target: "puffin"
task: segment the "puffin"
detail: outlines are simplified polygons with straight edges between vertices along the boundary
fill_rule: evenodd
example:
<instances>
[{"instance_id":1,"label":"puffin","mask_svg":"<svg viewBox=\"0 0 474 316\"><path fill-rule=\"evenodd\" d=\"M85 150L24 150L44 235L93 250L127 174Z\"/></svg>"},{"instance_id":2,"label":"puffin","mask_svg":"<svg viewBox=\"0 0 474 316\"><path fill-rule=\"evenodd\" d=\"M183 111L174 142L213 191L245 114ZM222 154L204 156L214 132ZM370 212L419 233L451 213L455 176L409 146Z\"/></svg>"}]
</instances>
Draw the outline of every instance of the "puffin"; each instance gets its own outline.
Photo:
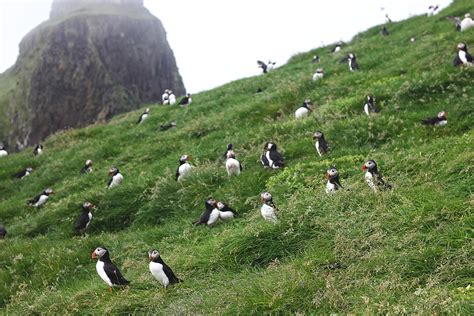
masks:
<instances>
[{"instance_id":1,"label":"puffin","mask_svg":"<svg viewBox=\"0 0 474 316\"><path fill-rule=\"evenodd\" d=\"M439 5L430 5L428 8L427 16L428 14L428 16L432 16L438 13Z\"/></svg>"},{"instance_id":2,"label":"puffin","mask_svg":"<svg viewBox=\"0 0 474 316\"><path fill-rule=\"evenodd\" d=\"M8 153L4 146L1 146L0 144L0 157L3 157L8 155Z\"/></svg>"},{"instance_id":3,"label":"puffin","mask_svg":"<svg viewBox=\"0 0 474 316\"><path fill-rule=\"evenodd\" d=\"M191 93L187 93L186 96L181 99L179 103L180 106L185 107L192 103Z\"/></svg>"},{"instance_id":4,"label":"puffin","mask_svg":"<svg viewBox=\"0 0 474 316\"><path fill-rule=\"evenodd\" d=\"M173 284L182 282L182 280L177 277L171 269L162 259L159 252L154 249L148 252L148 256L150 261L149 265L149 269L151 273L156 280L160 282L165 289L167 288L169 284Z\"/></svg>"},{"instance_id":5,"label":"puffin","mask_svg":"<svg viewBox=\"0 0 474 316\"><path fill-rule=\"evenodd\" d=\"M260 160L264 168L270 167L270 164L266 156L266 154L268 150L268 144L269 144L268 142L264 144L263 151L260 157Z\"/></svg>"},{"instance_id":6,"label":"puffin","mask_svg":"<svg viewBox=\"0 0 474 316\"><path fill-rule=\"evenodd\" d=\"M420 121L422 125L427 125L442 126L446 125L448 121L447 120L447 113L444 111L442 111L438 113L436 117L427 118Z\"/></svg>"},{"instance_id":7,"label":"puffin","mask_svg":"<svg viewBox=\"0 0 474 316\"><path fill-rule=\"evenodd\" d=\"M338 43L332 48L331 53L333 53L333 54L338 52L340 51L342 47L342 43L340 42Z\"/></svg>"},{"instance_id":8,"label":"puffin","mask_svg":"<svg viewBox=\"0 0 474 316\"><path fill-rule=\"evenodd\" d=\"M323 68L317 68L314 73L312 77L312 80L315 81L322 79L323 79L324 75L324 71Z\"/></svg>"},{"instance_id":9,"label":"puffin","mask_svg":"<svg viewBox=\"0 0 474 316\"><path fill-rule=\"evenodd\" d=\"M316 151L318 152L319 156L321 156L328 153L330 149L329 145L325 139L323 132L317 131L313 134L313 139L316 141L315 144Z\"/></svg>"},{"instance_id":10,"label":"puffin","mask_svg":"<svg viewBox=\"0 0 474 316\"><path fill-rule=\"evenodd\" d=\"M83 202L82 207L81 213L77 219L74 226L75 231L79 234L85 231L89 225L92 219L92 215L91 211L95 209L96 207L92 203L88 202Z\"/></svg>"},{"instance_id":11,"label":"puffin","mask_svg":"<svg viewBox=\"0 0 474 316\"><path fill-rule=\"evenodd\" d=\"M312 104L311 100L307 99L305 99L301 107L298 108L295 112L295 118L298 119L303 118L309 115L309 114L312 110Z\"/></svg>"},{"instance_id":12,"label":"puffin","mask_svg":"<svg viewBox=\"0 0 474 316\"><path fill-rule=\"evenodd\" d=\"M267 66L263 61L259 60L257 62L259 68L262 68L262 71L264 74L267 73Z\"/></svg>"},{"instance_id":13,"label":"puffin","mask_svg":"<svg viewBox=\"0 0 474 316\"><path fill-rule=\"evenodd\" d=\"M169 104L169 91L167 88L164 93L162 95L162 104L165 105Z\"/></svg>"},{"instance_id":14,"label":"puffin","mask_svg":"<svg viewBox=\"0 0 474 316\"><path fill-rule=\"evenodd\" d=\"M236 174L234 175L239 175L240 173L243 169L241 164L236 158L235 154L233 150L228 150L226 155L227 155L226 163L225 164L228 175L229 176Z\"/></svg>"},{"instance_id":15,"label":"puffin","mask_svg":"<svg viewBox=\"0 0 474 316\"><path fill-rule=\"evenodd\" d=\"M381 174L378 170L377 163L372 159L371 159L367 161L362 165L362 170L366 172L365 174L365 178L370 188L375 192L377 192L377 186L378 188L387 189L391 189L391 185L385 182Z\"/></svg>"},{"instance_id":16,"label":"puffin","mask_svg":"<svg viewBox=\"0 0 474 316\"><path fill-rule=\"evenodd\" d=\"M474 22L471 17L469 13L466 13L463 20L460 22L459 27L459 28L461 32L471 28L472 27L474 27Z\"/></svg>"},{"instance_id":17,"label":"puffin","mask_svg":"<svg viewBox=\"0 0 474 316\"><path fill-rule=\"evenodd\" d=\"M186 155L182 155L179 160L179 165L176 171L175 177L176 181L180 181L191 171L192 167L188 161L192 159L191 156Z\"/></svg>"},{"instance_id":18,"label":"puffin","mask_svg":"<svg viewBox=\"0 0 474 316\"><path fill-rule=\"evenodd\" d=\"M261 208L261 214L264 219L273 223L277 223L276 211L277 209L273 201L272 195L268 192L265 192L261 193L260 198L263 203L262 207Z\"/></svg>"},{"instance_id":19,"label":"puffin","mask_svg":"<svg viewBox=\"0 0 474 316\"><path fill-rule=\"evenodd\" d=\"M37 145L36 145L33 152L35 156L40 156L43 152L43 145L39 144Z\"/></svg>"},{"instance_id":20,"label":"puffin","mask_svg":"<svg viewBox=\"0 0 474 316\"><path fill-rule=\"evenodd\" d=\"M282 168L284 167L284 163L283 158L279 152L277 150L277 145L273 143L269 142L267 146L267 150L265 154L266 159L268 160L269 166L270 167L274 169Z\"/></svg>"},{"instance_id":21,"label":"puffin","mask_svg":"<svg viewBox=\"0 0 474 316\"><path fill-rule=\"evenodd\" d=\"M384 36L388 36L389 34L389 32L387 28L385 27L387 26L383 26L382 31L381 29L381 34Z\"/></svg>"},{"instance_id":22,"label":"puffin","mask_svg":"<svg viewBox=\"0 0 474 316\"><path fill-rule=\"evenodd\" d=\"M267 72L268 72L274 69L276 62L272 62L270 59L267 64Z\"/></svg>"},{"instance_id":23,"label":"puffin","mask_svg":"<svg viewBox=\"0 0 474 316\"><path fill-rule=\"evenodd\" d=\"M27 167L27 168L13 175L13 178L19 179L23 179L28 176L33 172L33 168L29 167Z\"/></svg>"},{"instance_id":24,"label":"puffin","mask_svg":"<svg viewBox=\"0 0 474 316\"><path fill-rule=\"evenodd\" d=\"M109 286L109 291L112 292L112 287L128 285L130 282L124 278L120 271L112 262L109 255L109 251L104 247L97 247L92 253L91 257L94 259L98 259L96 266L96 270L99 275L104 282Z\"/></svg>"},{"instance_id":25,"label":"puffin","mask_svg":"<svg viewBox=\"0 0 474 316\"><path fill-rule=\"evenodd\" d=\"M165 124L160 125L160 131L165 131L172 128L176 127L176 123L177 122L173 121L172 122Z\"/></svg>"},{"instance_id":26,"label":"puffin","mask_svg":"<svg viewBox=\"0 0 474 316\"><path fill-rule=\"evenodd\" d=\"M205 206L206 210L202 213L200 217L197 221L193 222L194 225L199 225L203 224L208 226L212 226L216 223L219 218L220 211L217 207L217 202L211 197L209 197L205 202Z\"/></svg>"},{"instance_id":27,"label":"puffin","mask_svg":"<svg viewBox=\"0 0 474 316\"><path fill-rule=\"evenodd\" d=\"M93 161L91 160L86 160L85 164L81 170L80 169L80 174L84 174L91 173L93 171L92 167Z\"/></svg>"},{"instance_id":28,"label":"puffin","mask_svg":"<svg viewBox=\"0 0 474 316\"><path fill-rule=\"evenodd\" d=\"M0 239L4 239L7 233L7 232L6 228L2 225L0 225Z\"/></svg>"},{"instance_id":29,"label":"puffin","mask_svg":"<svg viewBox=\"0 0 474 316\"><path fill-rule=\"evenodd\" d=\"M376 109L374 98L372 95L368 95L367 97L367 101L364 105L363 109L366 115L369 116L370 116L371 113L376 113L377 111L377 107Z\"/></svg>"},{"instance_id":30,"label":"puffin","mask_svg":"<svg viewBox=\"0 0 474 316\"><path fill-rule=\"evenodd\" d=\"M331 168L327 170L326 175L327 182L326 187L326 193L332 193L336 191L336 190L343 189L342 185L340 183L339 178L339 174L336 168L335 167L331 167Z\"/></svg>"},{"instance_id":31,"label":"puffin","mask_svg":"<svg viewBox=\"0 0 474 316\"><path fill-rule=\"evenodd\" d=\"M458 52L453 62L454 66L472 66L473 62L473 57L468 53L467 46L465 43L462 42L457 45L457 48Z\"/></svg>"},{"instance_id":32,"label":"puffin","mask_svg":"<svg viewBox=\"0 0 474 316\"><path fill-rule=\"evenodd\" d=\"M217 203L217 207L219 211L219 218L223 220L228 220L233 219L236 215L237 217L237 212L233 209L229 207L226 203L218 201Z\"/></svg>"},{"instance_id":33,"label":"puffin","mask_svg":"<svg viewBox=\"0 0 474 316\"><path fill-rule=\"evenodd\" d=\"M123 181L123 177L118 168L114 166L112 166L109 170L109 176L111 176L110 180L108 182L108 189L110 189L117 186Z\"/></svg>"},{"instance_id":34,"label":"puffin","mask_svg":"<svg viewBox=\"0 0 474 316\"><path fill-rule=\"evenodd\" d=\"M318 55L314 55L312 59L312 63L319 63L320 61L320 57Z\"/></svg>"},{"instance_id":35,"label":"puffin","mask_svg":"<svg viewBox=\"0 0 474 316\"><path fill-rule=\"evenodd\" d=\"M356 57L355 54L351 53L349 53L347 57L349 68L352 72L357 71L359 70L359 66L356 61Z\"/></svg>"},{"instance_id":36,"label":"puffin","mask_svg":"<svg viewBox=\"0 0 474 316\"><path fill-rule=\"evenodd\" d=\"M32 206L37 208L40 207L46 203L48 199L50 194L54 194L53 190L50 188L45 189L43 192L32 199L28 201L28 205Z\"/></svg>"},{"instance_id":37,"label":"puffin","mask_svg":"<svg viewBox=\"0 0 474 316\"><path fill-rule=\"evenodd\" d=\"M147 108L145 110L140 116L136 124L140 124L142 123L148 118L150 110L151 109Z\"/></svg>"},{"instance_id":38,"label":"puffin","mask_svg":"<svg viewBox=\"0 0 474 316\"><path fill-rule=\"evenodd\" d=\"M174 105L176 102L176 97L171 89L170 91L169 89L169 105Z\"/></svg>"},{"instance_id":39,"label":"puffin","mask_svg":"<svg viewBox=\"0 0 474 316\"><path fill-rule=\"evenodd\" d=\"M229 151L233 151L233 145L232 143L228 143L227 146L227 148L224 154L223 153L223 158L226 159L227 159L227 154Z\"/></svg>"}]
</instances>

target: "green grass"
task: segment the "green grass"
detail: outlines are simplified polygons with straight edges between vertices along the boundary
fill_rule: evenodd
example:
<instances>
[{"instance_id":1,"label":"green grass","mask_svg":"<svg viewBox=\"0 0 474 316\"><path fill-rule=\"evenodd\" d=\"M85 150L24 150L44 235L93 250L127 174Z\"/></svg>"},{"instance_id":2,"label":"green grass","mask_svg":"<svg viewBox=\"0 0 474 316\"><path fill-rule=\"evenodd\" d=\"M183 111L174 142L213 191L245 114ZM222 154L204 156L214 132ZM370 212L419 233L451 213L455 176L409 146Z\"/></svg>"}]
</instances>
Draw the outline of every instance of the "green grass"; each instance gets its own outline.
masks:
<instances>
[{"instance_id":1,"label":"green grass","mask_svg":"<svg viewBox=\"0 0 474 316\"><path fill-rule=\"evenodd\" d=\"M457 33L445 16L464 14L474 8L469 0L456 0L453 5L433 18L419 17L388 25L391 36L383 38L377 26L356 36L339 55L330 55L328 46L295 56L285 65L266 75L237 81L193 96L194 103L186 110L175 107L152 106L150 119L138 127L134 124L142 110L120 115L109 122L53 135L45 141L45 155L34 158L30 150L0 159L0 218L10 233L0 244L0 307L8 314L46 313L57 314L148 313L169 314L332 314L472 314L474 301L473 224L474 153L473 149L474 97L473 88L474 70L452 67L456 42L465 41L474 48L474 32ZM109 248L112 259L132 283L128 288L110 293L96 273L90 254L99 244ZM204 200L210 195L229 204L240 212L238 219L209 228L190 225L202 213ZM185 282L164 291L148 272L147 250L157 247L163 258ZM360 167L367 158L375 158L393 191L374 194L367 185ZM258 161L262 145L271 139L279 145L289 167L283 170L264 170ZM99 206L85 237L75 236L72 226L84 200ZM270 190L280 210L278 225L267 224L260 216L259 193ZM240 176L228 179L221 156L228 142L232 142L245 169ZM325 195L324 171L336 164L345 190L331 196ZM194 174L180 184L173 181L179 155L193 155ZM292 118L295 108L308 96L319 106L309 118L297 122ZM48 187L57 192L41 210L27 208L25 201ZM333 151L322 159L316 155L311 134L322 129ZM419 121L442 110L448 111L449 125L437 128L420 126ZM118 166L126 179L121 186L107 191L107 169L112 165ZM356 52L362 71L353 74L337 60L348 51ZM368 119L361 109L367 93L375 94L381 113ZM316 66L310 62L313 55L320 54L326 75L323 81L313 83L310 78ZM23 181L13 181L9 176L27 166L35 168L34 174ZM93 159L95 172L81 177L78 173L86 159ZM176 119L178 128L160 133L159 124ZM262 94L253 94L257 87L265 88ZM411 35L418 38L415 44L408 42Z\"/></svg>"}]
</instances>

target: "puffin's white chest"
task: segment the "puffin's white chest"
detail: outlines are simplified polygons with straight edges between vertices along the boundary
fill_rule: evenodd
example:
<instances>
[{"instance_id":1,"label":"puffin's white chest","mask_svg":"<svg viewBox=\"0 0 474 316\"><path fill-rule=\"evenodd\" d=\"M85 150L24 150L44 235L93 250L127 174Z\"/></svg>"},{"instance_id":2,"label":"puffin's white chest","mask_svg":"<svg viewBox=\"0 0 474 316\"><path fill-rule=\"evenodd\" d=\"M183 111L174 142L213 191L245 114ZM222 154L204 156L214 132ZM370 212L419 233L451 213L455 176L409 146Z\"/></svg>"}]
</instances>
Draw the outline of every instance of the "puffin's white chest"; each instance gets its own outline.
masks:
<instances>
[{"instance_id":1,"label":"puffin's white chest","mask_svg":"<svg viewBox=\"0 0 474 316\"><path fill-rule=\"evenodd\" d=\"M365 178L367 183L371 189L375 192L377 191L376 185L375 185L374 181L374 177L372 173L368 171L365 174Z\"/></svg>"},{"instance_id":2,"label":"puffin's white chest","mask_svg":"<svg viewBox=\"0 0 474 316\"><path fill-rule=\"evenodd\" d=\"M449 121L445 120L441 120L443 121L439 121L434 124L437 126L442 126L447 125L447 122Z\"/></svg>"},{"instance_id":3,"label":"puffin's white chest","mask_svg":"<svg viewBox=\"0 0 474 316\"><path fill-rule=\"evenodd\" d=\"M119 173L115 175L112 178L112 180L109 186L109 188L112 188L119 185L123 180L123 176Z\"/></svg>"},{"instance_id":4,"label":"puffin's white chest","mask_svg":"<svg viewBox=\"0 0 474 316\"><path fill-rule=\"evenodd\" d=\"M113 286L111 281L107 275L104 269L104 262L98 260L96 264L96 270L99 275L103 281L109 285L111 287Z\"/></svg>"},{"instance_id":5,"label":"puffin's white chest","mask_svg":"<svg viewBox=\"0 0 474 316\"><path fill-rule=\"evenodd\" d=\"M8 154L9 153L5 150L0 150L0 157L7 156Z\"/></svg>"},{"instance_id":6,"label":"puffin's white chest","mask_svg":"<svg viewBox=\"0 0 474 316\"><path fill-rule=\"evenodd\" d=\"M20 178L22 179L30 175L30 172L28 171L24 172L26 173Z\"/></svg>"},{"instance_id":7,"label":"puffin's white chest","mask_svg":"<svg viewBox=\"0 0 474 316\"><path fill-rule=\"evenodd\" d=\"M141 118L140 123L142 123L148 118L149 114L142 114Z\"/></svg>"},{"instance_id":8,"label":"puffin's white chest","mask_svg":"<svg viewBox=\"0 0 474 316\"><path fill-rule=\"evenodd\" d=\"M184 177L190 172L192 168L190 164L186 162L186 163L183 164L179 166L178 171L179 172L178 181L179 181Z\"/></svg>"},{"instance_id":9,"label":"puffin's white chest","mask_svg":"<svg viewBox=\"0 0 474 316\"><path fill-rule=\"evenodd\" d=\"M317 72L313 74L312 80L315 81L316 81L323 78L324 74L323 76L323 73L319 73Z\"/></svg>"},{"instance_id":10,"label":"puffin's white chest","mask_svg":"<svg viewBox=\"0 0 474 316\"><path fill-rule=\"evenodd\" d=\"M92 213L90 212L89 211L88 216L89 220L86 224L85 228L87 228L89 225L92 219Z\"/></svg>"},{"instance_id":11,"label":"puffin's white chest","mask_svg":"<svg viewBox=\"0 0 474 316\"><path fill-rule=\"evenodd\" d=\"M151 273L154 277L157 280L166 288L169 284L169 279L165 273L163 269L163 265L159 263L155 262L151 261L153 262L150 262L149 267Z\"/></svg>"},{"instance_id":12,"label":"puffin's white chest","mask_svg":"<svg viewBox=\"0 0 474 316\"><path fill-rule=\"evenodd\" d=\"M209 226L210 226L214 225L219 218L220 212L217 208L214 208L212 211L206 224Z\"/></svg>"},{"instance_id":13,"label":"puffin's white chest","mask_svg":"<svg viewBox=\"0 0 474 316\"><path fill-rule=\"evenodd\" d=\"M315 146L317 153L318 151L319 156L322 156L322 153L321 153L319 141L318 140L315 142Z\"/></svg>"},{"instance_id":14,"label":"puffin's white chest","mask_svg":"<svg viewBox=\"0 0 474 316\"><path fill-rule=\"evenodd\" d=\"M277 221L275 210L272 206L265 204L263 204L261 208L261 214L264 219L271 222L276 223Z\"/></svg>"},{"instance_id":15,"label":"puffin's white chest","mask_svg":"<svg viewBox=\"0 0 474 316\"><path fill-rule=\"evenodd\" d=\"M45 194L41 195L39 199L34 206L37 207L41 206L46 203L49 197L48 195L43 195Z\"/></svg>"},{"instance_id":16,"label":"puffin's white chest","mask_svg":"<svg viewBox=\"0 0 474 316\"><path fill-rule=\"evenodd\" d=\"M230 220L234 218L234 216L233 212L229 211L219 211L219 217L223 220Z\"/></svg>"},{"instance_id":17,"label":"puffin's white chest","mask_svg":"<svg viewBox=\"0 0 474 316\"><path fill-rule=\"evenodd\" d=\"M298 108L295 112L295 117L298 118L302 118L308 116L309 112L309 110L305 107L302 107Z\"/></svg>"},{"instance_id":18,"label":"puffin's white chest","mask_svg":"<svg viewBox=\"0 0 474 316\"><path fill-rule=\"evenodd\" d=\"M370 111L369 104L366 103L364 106L364 112L367 113L365 114L369 116L370 115Z\"/></svg>"},{"instance_id":19,"label":"puffin's white chest","mask_svg":"<svg viewBox=\"0 0 474 316\"><path fill-rule=\"evenodd\" d=\"M169 104L172 105L176 103L176 97L174 95L170 95L169 98Z\"/></svg>"},{"instance_id":20,"label":"puffin's white chest","mask_svg":"<svg viewBox=\"0 0 474 316\"><path fill-rule=\"evenodd\" d=\"M326 188L326 193L332 193L336 191L336 185L332 183L329 181L327 181Z\"/></svg>"},{"instance_id":21,"label":"puffin's white chest","mask_svg":"<svg viewBox=\"0 0 474 316\"><path fill-rule=\"evenodd\" d=\"M36 152L37 155L41 155L43 151L41 148L38 148Z\"/></svg>"},{"instance_id":22,"label":"puffin's white chest","mask_svg":"<svg viewBox=\"0 0 474 316\"><path fill-rule=\"evenodd\" d=\"M226 161L226 169L229 176L233 174L237 174L236 175L240 174L240 165L239 161L233 158L228 158Z\"/></svg>"}]
</instances>

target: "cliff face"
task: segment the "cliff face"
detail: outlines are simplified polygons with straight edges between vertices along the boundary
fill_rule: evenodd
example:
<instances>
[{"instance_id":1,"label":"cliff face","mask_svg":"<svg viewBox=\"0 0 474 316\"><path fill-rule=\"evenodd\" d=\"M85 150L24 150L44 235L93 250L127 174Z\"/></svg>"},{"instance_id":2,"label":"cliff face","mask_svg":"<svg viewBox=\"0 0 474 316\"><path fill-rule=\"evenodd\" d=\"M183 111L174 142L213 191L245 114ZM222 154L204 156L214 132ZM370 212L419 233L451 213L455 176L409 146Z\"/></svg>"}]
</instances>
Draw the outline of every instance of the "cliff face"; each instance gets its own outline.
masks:
<instances>
[{"instance_id":1,"label":"cliff face","mask_svg":"<svg viewBox=\"0 0 474 316\"><path fill-rule=\"evenodd\" d=\"M58 0L53 2L52 18L28 34L20 43L20 55L14 67L0 77L0 81L7 81L6 89L0 89L0 93L7 90L7 96L0 96L0 108L9 118L10 128L5 136L0 134L0 139L5 138L10 146L15 145L20 149L24 146L38 142L50 134L60 129L84 126L91 123L107 119L116 114L138 108L140 103L160 101L162 90L170 87L179 95L185 92L173 53L167 41L165 31L160 21L149 13L143 6L142 0L107 0L93 1L89 0L73 1Z\"/></svg>"}]
</instances>

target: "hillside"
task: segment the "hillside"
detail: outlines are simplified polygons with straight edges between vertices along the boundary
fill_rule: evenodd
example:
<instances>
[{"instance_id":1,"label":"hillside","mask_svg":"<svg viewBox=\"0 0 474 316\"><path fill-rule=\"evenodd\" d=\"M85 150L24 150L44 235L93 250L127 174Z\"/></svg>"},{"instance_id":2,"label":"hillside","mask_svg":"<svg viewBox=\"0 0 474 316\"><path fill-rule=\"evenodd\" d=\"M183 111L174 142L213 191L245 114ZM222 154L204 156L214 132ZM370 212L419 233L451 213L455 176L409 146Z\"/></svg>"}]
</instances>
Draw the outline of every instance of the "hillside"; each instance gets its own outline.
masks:
<instances>
[{"instance_id":1,"label":"hillside","mask_svg":"<svg viewBox=\"0 0 474 316\"><path fill-rule=\"evenodd\" d=\"M190 108L151 106L151 117L140 126L135 123L143 109L117 116L108 123L54 134L44 142L45 154L34 158L31 149L0 159L0 220L9 231L6 240L0 240L0 306L6 314L52 313L61 314L145 313L170 314L333 314L472 314L474 298L473 282L474 270L473 255L474 115L474 69L452 67L456 43L463 41L474 50L474 29L464 33L456 32L446 17L473 11L472 1L459 0L435 17L421 16L387 26L391 36L381 37L380 25L358 35L336 55L330 54L328 46L295 56L285 65L265 75L232 82L213 90L194 95ZM109 248L112 260L132 283L128 288L108 293L106 284L97 275L91 253L98 245ZM200 216L208 195L226 202L240 213L235 220L209 228L190 224ZM165 261L184 282L164 291L148 270L147 251L157 248ZM375 159L393 190L373 193L367 185L360 167L369 158ZM264 142L275 141L288 166L282 170L265 170L258 161ZM84 200L99 206L85 236L76 236L72 227ZM261 219L259 194L268 189L279 209L279 224L273 225ZM233 144L244 169L238 177L227 177L222 157L228 142ZM325 172L331 165L338 168L344 189L332 195L325 194ZM181 183L173 179L180 155L193 155L194 173ZM41 210L29 208L25 202L49 186L57 191ZM323 131L332 149L330 155L318 157L311 135L317 130ZM442 127L424 127L418 122L443 110L447 111L449 124ZM318 106L308 118L296 121L292 114L306 97ZM118 166L125 178L119 187L107 191L107 172L111 165ZM367 94L374 94L381 112L369 118L361 111ZM352 74L339 60L350 51L357 54L361 71ZM31 176L20 181L11 180L11 175L30 165L36 170ZM79 171L86 159L93 159L95 172L79 177ZM323 67L327 76L316 83L310 79L316 67ZM178 127L162 132L159 125L176 119ZM310 63L314 54L321 56L320 66Z\"/></svg>"}]
</instances>

